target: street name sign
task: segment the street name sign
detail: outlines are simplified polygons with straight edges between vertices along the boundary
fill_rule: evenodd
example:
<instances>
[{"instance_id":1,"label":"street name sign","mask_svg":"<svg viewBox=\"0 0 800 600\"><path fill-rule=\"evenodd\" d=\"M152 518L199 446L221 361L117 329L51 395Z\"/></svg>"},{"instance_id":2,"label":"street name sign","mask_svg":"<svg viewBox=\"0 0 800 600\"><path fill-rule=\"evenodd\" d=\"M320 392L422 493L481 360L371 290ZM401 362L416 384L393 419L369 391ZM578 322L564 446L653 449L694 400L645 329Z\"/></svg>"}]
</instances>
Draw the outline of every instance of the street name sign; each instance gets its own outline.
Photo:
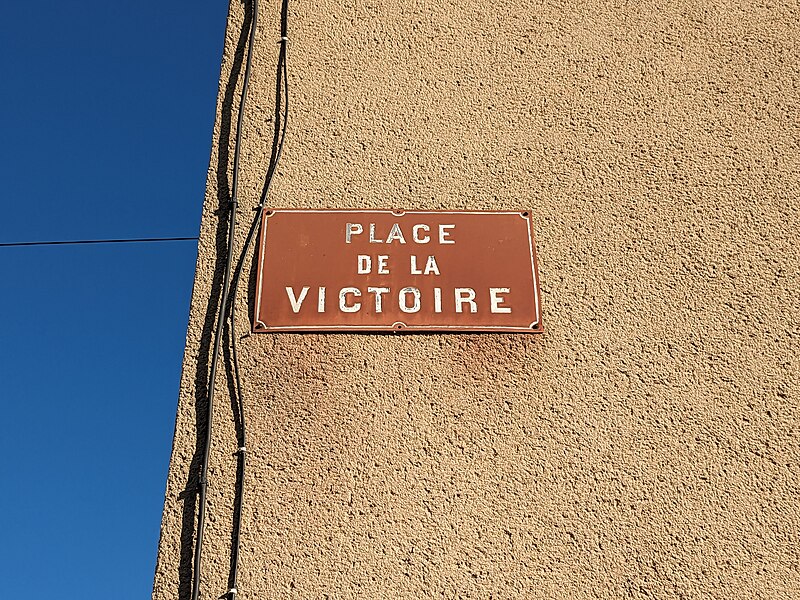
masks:
<instances>
[{"instance_id":1,"label":"street name sign","mask_svg":"<svg viewBox=\"0 0 800 600\"><path fill-rule=\"evenodd\" d=\"M515 332L538 333L542 331L540 292L531 211L448 211L265 209L262 215L253 332L338 332L371 331L417 332Z\"/></svg>"}]
</instances>

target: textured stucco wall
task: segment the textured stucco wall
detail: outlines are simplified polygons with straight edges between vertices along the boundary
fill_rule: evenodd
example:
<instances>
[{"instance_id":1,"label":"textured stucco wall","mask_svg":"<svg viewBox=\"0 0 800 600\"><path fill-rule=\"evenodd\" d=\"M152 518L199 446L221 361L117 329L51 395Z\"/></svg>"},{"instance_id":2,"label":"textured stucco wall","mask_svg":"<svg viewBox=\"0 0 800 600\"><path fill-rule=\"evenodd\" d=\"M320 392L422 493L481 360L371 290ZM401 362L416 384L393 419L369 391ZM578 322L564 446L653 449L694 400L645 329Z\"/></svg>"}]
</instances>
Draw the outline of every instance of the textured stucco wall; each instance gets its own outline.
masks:
<instances>
[{"instance_id":1,"label":"textured stucco wall","mask_svg":"<svg viewBox=\"0 0 800 600\"><path fill-rule=\"evenodd\" d=\"M534 208L542 283L545 335L257 335L240 339L249 435L239 598L800 598L800 526L799 331L800 12L793 2L529 2L521 0L290 1L290 129L270 204L283 207ZM196 481L198 425L207 374L208 302L220 279L220 206L225 204L230 162L217 146L232 147L224 108L239 91L229 85L245 8L233 1L221 73L221 85L154 591L154 599L188 598ZM215 599L227 590L236 447L232 410L223 373L219 373L202 596ZM245 118L241 201L246 211L257 202L271 145L279 3L262 3L250 101ZM246 335L252 297L240 295L238 336Z\"/></svg>"}]
</instances>

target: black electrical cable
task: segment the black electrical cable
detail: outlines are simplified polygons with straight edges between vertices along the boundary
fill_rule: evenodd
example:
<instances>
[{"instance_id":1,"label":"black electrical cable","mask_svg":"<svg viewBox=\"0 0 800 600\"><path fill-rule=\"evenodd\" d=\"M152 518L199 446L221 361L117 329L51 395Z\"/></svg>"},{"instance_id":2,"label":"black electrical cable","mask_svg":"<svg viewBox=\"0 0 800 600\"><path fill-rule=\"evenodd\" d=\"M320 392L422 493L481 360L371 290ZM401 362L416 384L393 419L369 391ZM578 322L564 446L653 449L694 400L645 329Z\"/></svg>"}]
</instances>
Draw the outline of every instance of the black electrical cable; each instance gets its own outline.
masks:
<instances>
[{"instance_id":1,"label":"black electrical cable","mask_svg":"<svg viewBox=\"0 0 800 600\"><path fill-rule=\"evenodd\" d=\"M214 345L208 387L208 397L205 444L199 482L199 506L194 564L194 572L192 592L192 600L198 600L201 577L201 562L205 522L206 498L210 453L212 438L212 428L216 373L222 338L222 331L225 324L232 271L232 261L235 238L238 197L238 177L243 117L245 110L247 97L258 14L258 0L253 0L253 16L251 20L246 65L240 103L237 119L230 208L227 252L222 293L214 339Z\"/></svg>"},{"instance_id":2,"label":"black electrical cable","mask_svg":"<svg viewBox=\"0 0 800 600\"><path fill-rule=\"evenodd\" d=\"M238 564L241 535L241 521L244 493L243 489L246 460L246 435L243 396L235 328L235 302L245 259L253 243L278 163L282 154L288 118L288 74L286 60L288 37L288 0L282 0L280 49L277 70L275 114L275 132L272 151L263 189L258 206L235 271L231 278L232 259L238 200L238 177L242 124L251 67L251 62L258 15L258 0L253 0L253 16L250 27L247 59L235 140L230 224L224 283L219 315L215 336L210 378L206 437L200 479L200 506L198 518L198 531L195 554L192 600L199 600L200 571L205 515L205 501L211 441L214 387L220 347L226 316L230 321L229 331L233 358L237 399L239 404L239 417L240 431L238 455L237 500L234 509L234 530L233 534L231 587L228 591L231 600L235 600L237 594Z\"/></svg>"},{"instance_id":3,"label":"black electrical cable","mask_svg":"<svg viewBox=\"0 0 800 600\"><path fill-rule=\"evenodd\" d=\"M288 38L288 0L282 0L281 13L281 37L276 79L275 122L275 137L273 141L273 147L262 193L233 278L230 311L230 334L237 394L239 398L241 436L239 442L240 446L237 452L239 463L238 473L240 473L239 492L234 510L234 530L233 535L231 587L230 593L231 600L235 600L237 592L238 574L238 562L241 537L241 520L243 505L246 458L246 440L245 417L235 325L235 302L244 263L255 238L269 192L283 149L288 119L288 108L289 104L287 63L286 59Z\"/></svg>"},{"instance_id":4,"label":"black electrical cable","mask_svg":"<svg viewBox=\"0 0 800 600\"><path fill-rule=\"evenodd\" d=\"M174 237L152 238L109 239L78 240L58 241L11 242L0 243L0 247L16 247L39 246L68 245L102 244L123 243L144 243L157 242L180 241L196 241L199 237Z\"/></svg>"}]
</instances>

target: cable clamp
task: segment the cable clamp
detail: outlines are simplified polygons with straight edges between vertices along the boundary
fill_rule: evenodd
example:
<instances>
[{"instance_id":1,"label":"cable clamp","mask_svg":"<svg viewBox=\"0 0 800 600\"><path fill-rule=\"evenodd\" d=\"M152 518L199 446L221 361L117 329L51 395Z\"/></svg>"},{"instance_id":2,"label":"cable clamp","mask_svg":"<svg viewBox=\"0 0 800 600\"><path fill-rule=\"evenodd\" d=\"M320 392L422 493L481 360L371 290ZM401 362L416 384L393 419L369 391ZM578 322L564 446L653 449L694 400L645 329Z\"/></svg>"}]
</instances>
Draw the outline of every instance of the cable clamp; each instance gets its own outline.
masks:
<instances>
[{"instance_id":1,"label":"cable clamp","mask_svg":"<svg viewBox=\"0 0 800 600\"><path fill-rule=\"evenodd\" d=\"M288 43L289 39L287 36L282 36L277 43L279 44Z\"/></svg>"},{"instance_id":2,"label":"cable clamp","mask_svg":"<svg viewBox=\"0 0 800 600\"><path fill-rule=\"evenodd\" d=\"M246 451L246 447L244 446L242 446L238 448L236 452L238 454L244 454Z\"/></svg>"},{"instance_id":3,"label":"cable clamp","mask_svg":"<svg viewBox=\"0 0 800 600\"><path fill-rule=\"evenodd\" d=\"M237 594L237 589L234 587L233 587L229 589L227 593L233 598L235 598Z\"/></svg>"}]
</instances>

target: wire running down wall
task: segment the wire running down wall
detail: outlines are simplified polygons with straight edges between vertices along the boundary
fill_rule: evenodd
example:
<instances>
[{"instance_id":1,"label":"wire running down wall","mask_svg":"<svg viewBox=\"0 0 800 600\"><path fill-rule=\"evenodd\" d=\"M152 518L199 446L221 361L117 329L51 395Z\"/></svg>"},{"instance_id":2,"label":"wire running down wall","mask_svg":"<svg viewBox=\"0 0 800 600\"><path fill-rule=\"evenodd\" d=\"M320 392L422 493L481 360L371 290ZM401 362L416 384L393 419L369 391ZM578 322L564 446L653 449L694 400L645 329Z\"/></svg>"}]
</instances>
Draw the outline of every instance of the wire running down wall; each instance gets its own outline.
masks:
<instances>
[{"instance_id":1,"label":"wire running down wall","mask_svg":"<svg viewBox=\"0 0 800 600\"><path fill-rule=\"evenodd\" d=\"M800 440L798 436L800 281L799 107L800 15L791 3L638 3L445 0L316 2L291 0L288 55L292 121L268 201L273 208L402 208L408 210L528 210L534 214L545 334L250 334L254 298L254 251L247 254L235 307L243 405L236 402L232 357L225 351L216 376L200 598L217 598L229 591L237 472L237 429L243 409L248 425L237 598L792 598L800 587L797 534L800 529ZM234 137L251 3L232 2L230 10L186 348L153 594L154 600L190 599L212 345L226 257ZM260 200L273 146L280 13L278 3L260 4L249 96L243 117L238 206L248 221ZM235 248L244 248L246 225L236 230Z\"/></svg>"}]
</instances>

